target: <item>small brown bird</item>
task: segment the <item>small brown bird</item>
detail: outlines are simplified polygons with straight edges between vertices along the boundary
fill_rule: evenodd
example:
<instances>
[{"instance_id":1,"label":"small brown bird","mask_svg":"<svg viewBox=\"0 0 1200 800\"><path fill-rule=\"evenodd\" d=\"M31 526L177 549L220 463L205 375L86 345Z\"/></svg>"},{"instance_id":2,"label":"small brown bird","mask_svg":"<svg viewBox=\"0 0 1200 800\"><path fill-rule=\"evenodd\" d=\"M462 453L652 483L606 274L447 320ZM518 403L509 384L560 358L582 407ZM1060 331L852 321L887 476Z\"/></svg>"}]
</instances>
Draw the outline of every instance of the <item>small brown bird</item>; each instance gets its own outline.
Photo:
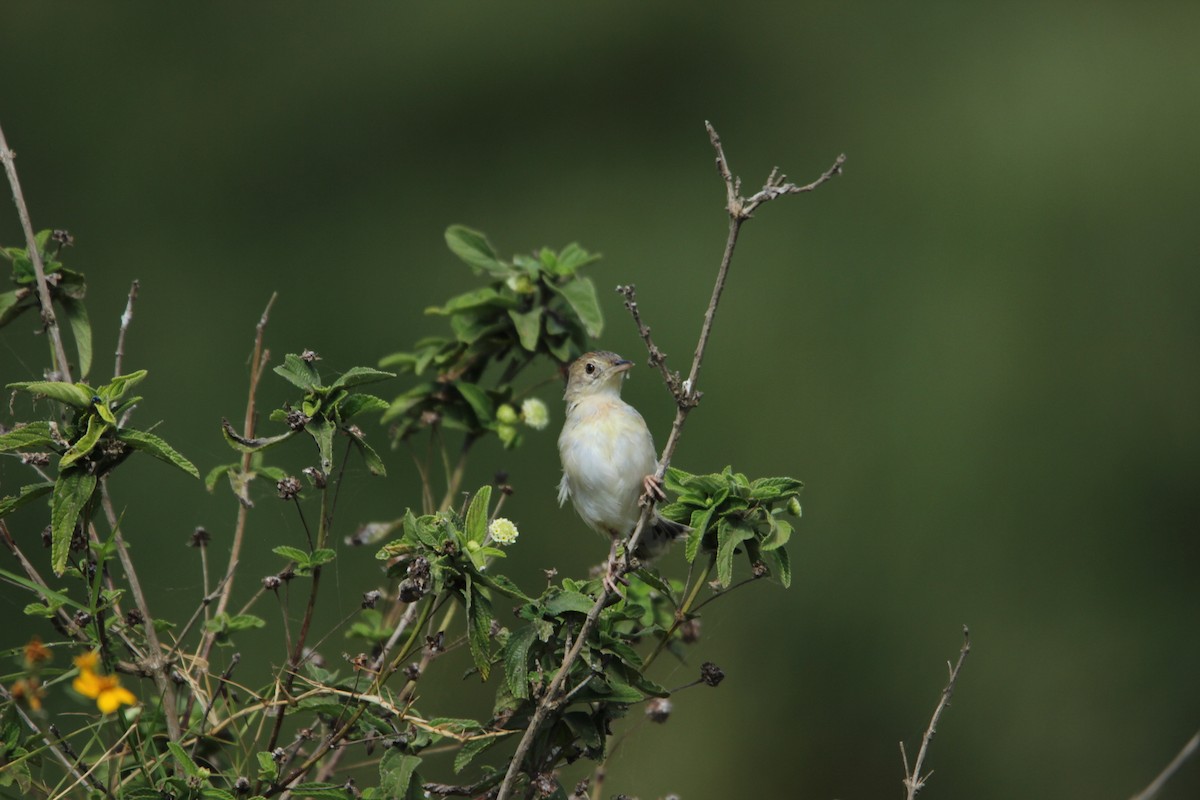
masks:
<instances>
[{"instance_id":1,"label":"small brown bird","mask_svg":"<svg viewBox=\"0 0 1200 800\"><path fill-rule=\"evenodd\" d=\"M615 584L617 544L631 534L642 512L638 501L644 493L652 500L664 499L663 489L655 477L658 466L653 439L641 414L620 398L621 385L633 363L609 351L586 353L571 364L564 398L567 404L565 421L558 443L563 472L559 487L560 506L569 498L586 525L611 537L611 546L605 583L612 590ZM689 529L685 526L666 519L654 512L640 540L637 555L642 558L654 558Z\"/></svg>"}]
</instances>

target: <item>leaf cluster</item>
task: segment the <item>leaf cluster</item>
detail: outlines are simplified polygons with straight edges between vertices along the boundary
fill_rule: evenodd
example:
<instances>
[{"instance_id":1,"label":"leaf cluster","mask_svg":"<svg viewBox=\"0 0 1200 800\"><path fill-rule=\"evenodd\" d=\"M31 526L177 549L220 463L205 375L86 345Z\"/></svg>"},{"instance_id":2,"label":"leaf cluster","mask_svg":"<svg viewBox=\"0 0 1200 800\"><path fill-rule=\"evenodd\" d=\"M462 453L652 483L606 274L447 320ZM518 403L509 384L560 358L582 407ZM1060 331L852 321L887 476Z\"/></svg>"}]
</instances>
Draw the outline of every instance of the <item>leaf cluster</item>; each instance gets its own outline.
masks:
<instances>
[{"instance_id":1,"label":"leaf cluster","mask_svg":"<svg viewBox=\"0 0 1200 800\"><path fill-rule=\"evenodd\" d=\"M137 396L125 398L127 391L145 378L148 372L141 370L114 378L106 384L96 387L83 383L41 381L10 383L8 388L57 401L66 412L62 423L52 419L29 422L0 436L0 453L20 452L33 459L43 458L48 464L51 454L58 456L56 480L24 485L19 494L0 499L0 518L22 506L51 492L51 563L55 574L61 575L66 567L73 533L81 517L86 521L101 479L127 458L135 450L142 451L199 478L196 467L156 434L120 425L118 421L143 398Z\"/></svg>"},{"instance_id":2,"label":"leaf cluster","mask_svg":"<svg viewBox=\"0 0 1200 800\"><path fill-rule=\"evenodd\" d=\"M791 584L791 566L784 546L793 532L793 526L784 516L785 512L797 517L801 514L798 497L804 485L798 480L786 477L773 477L751 480L727 466L722 472L703 475L691 474L673 467L667 470L664 482L667 489L676 494L675 502L659 507L659 513L666 518L691 526L684 552L688 562L692 563L701 552L708 553L715 561L719 586L728 587L732 584L734 556L744 548L756 577L765 567L785 588Z\"/></svg>"},{"instance_id":3,"label":"leaf cluster","mask_svg":"<svg viewBox=\"0 0 1200 800\"><path fill-rule=\"evenodd\" d=\"M275 373L304 392L295 404L289 403L270 412L269 420L287 425L287 430L269 437L247 437L238 433L227 419L222 420L222 432L227 443L238 452L259 456L262 451L286 441L302 432L307 433L318 447L320 471L327 476L332 468L334 435L339 432L348 437L362 455L370 473L381 476L387 474L382 459L366 440L364 432L350 421L364 413L377 413L387 407L387 402L377 396L352 390L360 386L393 378L395 374L366 367L352 367L325 384L314 364L318 357L313 352L285 355L284 363L274 368ZM261 460L253 462L250 472L244 472L240 463L222 464L210 470L205 480L210 492L222 474L228 476L235 494L247 504L246 483L260 472L277 481L285 477L281 469L263 466Z\"/></svg>"},{"instance_id":4,"label":"leaf cluster","mask_svg":"<svg viewBox=\"0 0 1200 800\"><path fill-rule=\"evenodd\" d=\"M86 281L83 273L67 269L59 259L64 245L70 243L71 237L64 231L43 230L36 234L35 241L42 262L51 301L62 310L76 342L80 376L87 376L92 360L92 336L89 318L83 300L86 294ZM0 256L12 263L11 281L15 288L0 293L0 328L12 322L27 310L39 307L36 283L36 273L28 248L0 247ZM52 242L56 245L52 250L48 247Z\"/></svg>"},{"instance_id":5,"label":"leaf cluster","mask_svg":"<svg viewBox=\"0 0 1200 800\"><path fill-rule=\"evenodd\" d=\"M478 437L489 431L499 432L504 422L497 419L498 408L512 400L511 380L540 354L560 365L567 364L586 349L588 337L599 336L604 325L594 283L579 271L600 258L573 243L557 252L545 247L533 255L516 254L511 260L502 260L484 234L457 224L448 228L444 236L451 251L487 283L483 286L452 298L443 305L428 307L425 313L448 317L452 336L422 338L411 351L397 352L380 360L380 366L420 376L432 372L429 380L419 383L394 399L382 419L392 424L393 439L399 442L426 425L439 424ZM483 386L484 372L492 364L503 365L503 372L493 387ZM504 437L506 446L516 444L515 436Z\"/></svg>"}]
</instances>

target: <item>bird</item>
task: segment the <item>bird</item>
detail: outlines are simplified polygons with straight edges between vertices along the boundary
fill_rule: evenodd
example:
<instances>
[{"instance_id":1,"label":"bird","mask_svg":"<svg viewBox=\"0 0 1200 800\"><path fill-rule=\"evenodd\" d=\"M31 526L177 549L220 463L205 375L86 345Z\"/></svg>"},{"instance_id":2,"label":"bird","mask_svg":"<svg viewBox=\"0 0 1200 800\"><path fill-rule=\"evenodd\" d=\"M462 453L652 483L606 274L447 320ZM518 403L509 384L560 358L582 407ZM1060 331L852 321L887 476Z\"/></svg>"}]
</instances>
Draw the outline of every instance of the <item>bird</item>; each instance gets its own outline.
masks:
<instances>
[{"instance_id":1,"label":"bird","mask_svg":"<svg viewBox=\"0 0 1200 800\"><path fill-rule=\"evenodd\" d=\"M591 529L609 536L611 544L604 585L615 593L619 574L617 563L617 545L632 534L642 511L641 499L644 494L650 502L666 499L657 475L658 465L653 438L641 413L620 398L621 387L633 362L607 350L584 353L569 366L565 392L566 414L558 445L563 472L558 495L560 507L569 498L578 514ZM665 551L671 542L686 534L687 526L666 519L654 511L643 532L635 555L650 560Z\"/></svg>"}]
</instances>

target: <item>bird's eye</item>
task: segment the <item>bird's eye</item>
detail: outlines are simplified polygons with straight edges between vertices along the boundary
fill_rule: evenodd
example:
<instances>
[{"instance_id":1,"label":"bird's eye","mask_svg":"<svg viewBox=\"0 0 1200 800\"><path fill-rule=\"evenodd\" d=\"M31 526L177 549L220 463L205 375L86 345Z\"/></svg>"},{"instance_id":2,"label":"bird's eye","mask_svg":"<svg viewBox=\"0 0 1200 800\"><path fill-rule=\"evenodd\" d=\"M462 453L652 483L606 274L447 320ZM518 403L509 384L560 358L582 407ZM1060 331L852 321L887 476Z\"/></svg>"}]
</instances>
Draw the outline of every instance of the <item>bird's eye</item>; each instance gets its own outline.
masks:
<instances>
[{"instance_id":1,"label":"bird's eye","mask_svg":"<svg viewBox=\"0 0 1200 800\"><path fill-rule=\"evenodd\" d=\"M585 365L585 372L590 375L595 373L596 367L594 363L590 362Z\"/></svg>"}]
</instances>

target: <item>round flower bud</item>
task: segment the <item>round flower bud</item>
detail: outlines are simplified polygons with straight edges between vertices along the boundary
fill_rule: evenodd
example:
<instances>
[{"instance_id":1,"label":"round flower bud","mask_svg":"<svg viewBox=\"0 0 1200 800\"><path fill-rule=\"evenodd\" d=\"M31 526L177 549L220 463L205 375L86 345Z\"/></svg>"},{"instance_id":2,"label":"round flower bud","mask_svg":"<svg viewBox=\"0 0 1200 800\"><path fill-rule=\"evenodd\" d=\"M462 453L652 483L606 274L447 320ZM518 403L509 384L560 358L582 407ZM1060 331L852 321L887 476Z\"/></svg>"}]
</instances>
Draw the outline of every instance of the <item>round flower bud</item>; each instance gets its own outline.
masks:
<instances>
[{"instance_id":1,"label":"round flower bud","mask_svg":"<svg viewBox=\"0 0 1200 800\"><path fill-rule=\"evenodd\" d=\"M519 418L516 410L510 405L506 403L501 405L497 410L496 415L497 422L507 425L512 425L516 423Z\"/></svg>"},{"instance_id":2,"label":"round flower bud","mask_svg":"<svg viewBox=\"0 0 1200 800\"><path fill-rule=\"evenodd\" d=\"M489 524L488 532L494 542L503 545L509 545L514 543L519 536L519 532L514 523L505 518L497 518Z\"/></svg>"},{"instance_id":3,"label":"round flower bud","mask_svg":"<svg viewBox=\"0 0 1200 800\"><path fill-rule=\"evenodd\" d=\"M521 412L522 418L526 425L536 430L543 430L549 423L549 412L544 402L537 398L529 398L522 403Z\"/></svg>"}]
</instances>

